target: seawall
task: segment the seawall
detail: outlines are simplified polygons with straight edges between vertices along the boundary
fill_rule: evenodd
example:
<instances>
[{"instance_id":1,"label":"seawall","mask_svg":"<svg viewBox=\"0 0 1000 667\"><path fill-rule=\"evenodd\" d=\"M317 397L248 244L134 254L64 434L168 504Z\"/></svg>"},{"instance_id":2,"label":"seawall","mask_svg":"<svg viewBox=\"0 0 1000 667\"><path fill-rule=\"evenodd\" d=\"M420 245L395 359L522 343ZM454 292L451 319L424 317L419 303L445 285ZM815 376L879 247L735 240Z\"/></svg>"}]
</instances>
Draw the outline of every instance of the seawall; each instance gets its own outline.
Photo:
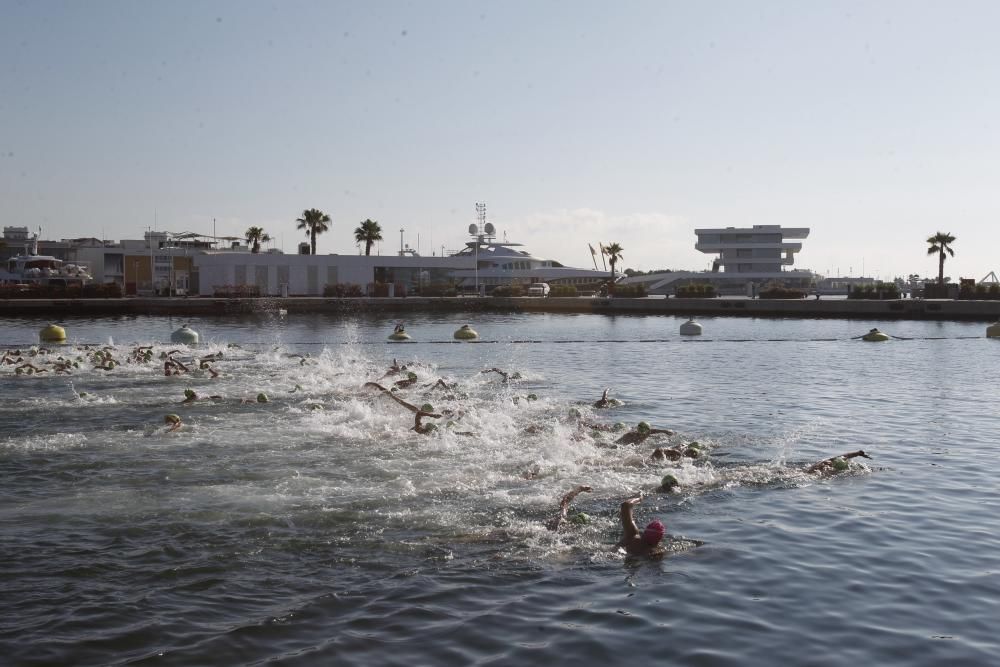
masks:
<instances>
[{"instance_id":1,"label":"seawall","mask_svg":"<svg viewBox=\"0 0 1000 667\"><path fill-rule=\"evenodd\" d=\"M1000 301L975 301L904 299L888 301L833 299L780 300L733 298L698 299L652 298L633 299L556 297L552 298L435 297L381 298L271 297L234 299L215 298L141 297L114 299L0 299L0 317L43 316L51 318L126 315L164 315L187 316L264 313L283 309L291 313L362 313L431 311L464 312L494 311L702 316L870 319L959 320L1000 321Z\"/></svg>"}]
</instances>

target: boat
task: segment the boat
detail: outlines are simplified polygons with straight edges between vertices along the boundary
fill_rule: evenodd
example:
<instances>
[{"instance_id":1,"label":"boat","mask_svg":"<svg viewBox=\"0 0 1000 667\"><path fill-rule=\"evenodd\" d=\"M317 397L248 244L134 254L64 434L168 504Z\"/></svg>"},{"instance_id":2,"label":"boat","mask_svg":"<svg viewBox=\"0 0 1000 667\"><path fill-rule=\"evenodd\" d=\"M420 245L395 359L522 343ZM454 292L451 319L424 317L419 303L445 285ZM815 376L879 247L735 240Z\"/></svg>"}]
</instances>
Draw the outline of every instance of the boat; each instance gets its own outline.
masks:
<instances>
[{"instance_id":1,"label":"boat","mask_svg":"<svg viewBox=\"0 0 1000 667\"><path fill-rule=\"evenodd\" d=\"M527 286L537 283L545 283L551 286L570 285L582 290L596 290L610 278L610 272L586 268L569 267L555 260L539 257L523 249L524 245L516 242L500 241L495 238L495 229L492 223L485 223L481 228L475 224L469 225L469 233L473 238L465 243L465 248L449 256L464 259L475 258L475 268L451 270L451 274L462 291L472 291L479 288L489 293L498 286L517 285ZM620 280L625 274L615 271L615 280Z\"/></svg>"},{"instance_id":2,"label":"boat","mask_svg":"<svg viewBox=\"0 0 1000 667\"><path fill-rule=\"evenodd\" d=\"M33 285L66 287L73 286L82 286L94 280L85 265L66 263L52 256L32 254L24 254L11 257L0 271L0 284L29 286Z\"/></svg>"},{"instance_id":3,"label":"boat","mask_svg":"<svg viewBox=\"0 0 1000 667\"><path fill-rule=\"evenodd\" d=\"M0 285L21 285L27 288L33 285L66 287L73 286L81 286L93 280L88 267L82 264L67 263L53 256L38 254L38 236L34 235L25 245L24 253L9 258L4 266L0 268Z\"/></svg>"}]
</instances>

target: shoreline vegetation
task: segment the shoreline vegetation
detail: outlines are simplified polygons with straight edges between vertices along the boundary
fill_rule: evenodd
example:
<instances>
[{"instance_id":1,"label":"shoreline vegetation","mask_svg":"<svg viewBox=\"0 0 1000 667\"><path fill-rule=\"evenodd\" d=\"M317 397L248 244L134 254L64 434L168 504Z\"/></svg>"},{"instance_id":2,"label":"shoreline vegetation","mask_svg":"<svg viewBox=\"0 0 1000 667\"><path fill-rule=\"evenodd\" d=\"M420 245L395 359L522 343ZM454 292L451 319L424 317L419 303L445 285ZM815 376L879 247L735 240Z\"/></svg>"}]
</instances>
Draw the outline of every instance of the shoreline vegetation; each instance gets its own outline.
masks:
<instances>
[{"instance_id":1,"label":"shoreline vegetation","mask_svg":"<svg viewBox=\"0 0 1000 667\"><path fill-rule=\"evenodd\" d=\"M286 313L290 315L305 313L404 312L425 311L470 312L494 311L699 316L727 316L795 318L948 320L1000 321L1000 301L989 300L917 299L878 300L850 299L780 299L710 298L502 297L458 296L454 297L249 297L242 298L186 297L0 299L0 316L206 315Z\"/></svg>"}]
</instances>

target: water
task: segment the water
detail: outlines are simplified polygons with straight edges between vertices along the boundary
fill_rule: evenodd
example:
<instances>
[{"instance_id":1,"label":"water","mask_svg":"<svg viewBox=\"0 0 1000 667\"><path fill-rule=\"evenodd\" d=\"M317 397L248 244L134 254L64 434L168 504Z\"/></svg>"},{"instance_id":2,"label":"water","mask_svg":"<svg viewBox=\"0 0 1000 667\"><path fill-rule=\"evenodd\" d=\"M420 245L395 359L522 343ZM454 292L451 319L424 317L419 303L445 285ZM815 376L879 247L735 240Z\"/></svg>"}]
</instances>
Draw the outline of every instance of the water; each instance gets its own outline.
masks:
<instances>
[{"instance_id":1,"label":"water","mask_svg":"<svg viewBox=\"0 0 1000 667\"><path fill-rule=\"evenodd\" d=\"M219 376L163 377L161 361L94 371L85 363L70 376L15 376L12 366L0 366L0 573L6 610L0 621L0 654L5 664L293 665L536 664L619 664L628 659L695 665L882 665L997 664L1000 596L995 385L1000 342L983 338L985 324L705 318L701 341L681 342L678 318L478 314L473 324L487 343L449 343L463 319L455 315L406 316L413 343L386 345L393 319L262 316L191 320L204 341L197 354L223 352ZM150 317L67 321L71 342L101 343L123 361L136 343L170 351L162 341L183 321ZM649 493L637 510L640 524L659 516L668 526L670 552L662 561L635 561L616 553L618 503L638 489ZM361 385L382 376L394 357L418 372L419 384L399 392L412 403L452 409L454 426L429 436L417 435L407 409ZM678 431L634 446L613 447L614 435L580 431L567 413L575 406L594 422L648 422ZM573 502L591 521L553 533L543 528L563 493L578 483L594 487ZM845 474L819 479L801 472L811 462L860 447L875 457ZM693 440L705 444L707 456L677 464L648 464L653 446ZM45 321L11 318L0 322L0 343L28 348ZM872 345L851 339L874 326L906 339ZM599 412L588 407L607 386L625 405ZM666 471L682 481L683 492L667 496L653 491ZM226 399L179 406L185 388ZM452 393L423 387L440 377L459 386ZM185 426L167 434L163 415L180 414ZM523 376L506 385L492 367Z\"/></svg>"}]
</instances>

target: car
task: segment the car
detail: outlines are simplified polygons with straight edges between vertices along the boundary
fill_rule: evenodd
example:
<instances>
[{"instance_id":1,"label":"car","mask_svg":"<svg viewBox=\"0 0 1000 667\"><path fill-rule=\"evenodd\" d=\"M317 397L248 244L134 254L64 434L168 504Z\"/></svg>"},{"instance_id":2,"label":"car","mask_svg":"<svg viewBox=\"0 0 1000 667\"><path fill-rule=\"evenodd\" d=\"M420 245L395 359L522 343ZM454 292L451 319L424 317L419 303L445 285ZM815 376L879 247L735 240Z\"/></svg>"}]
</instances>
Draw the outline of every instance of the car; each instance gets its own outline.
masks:
<instances>
[{"instance_id":1,"label":"car","mask_svg":"<svg viewBox=\"0 0 1000 667\"><path fill-rule=\"evenodd\" d=\"M547 297L550 292L550 286L546 283L533 283L529 285L527 292L528 296Z\"/></svg>"}]
</instances>

